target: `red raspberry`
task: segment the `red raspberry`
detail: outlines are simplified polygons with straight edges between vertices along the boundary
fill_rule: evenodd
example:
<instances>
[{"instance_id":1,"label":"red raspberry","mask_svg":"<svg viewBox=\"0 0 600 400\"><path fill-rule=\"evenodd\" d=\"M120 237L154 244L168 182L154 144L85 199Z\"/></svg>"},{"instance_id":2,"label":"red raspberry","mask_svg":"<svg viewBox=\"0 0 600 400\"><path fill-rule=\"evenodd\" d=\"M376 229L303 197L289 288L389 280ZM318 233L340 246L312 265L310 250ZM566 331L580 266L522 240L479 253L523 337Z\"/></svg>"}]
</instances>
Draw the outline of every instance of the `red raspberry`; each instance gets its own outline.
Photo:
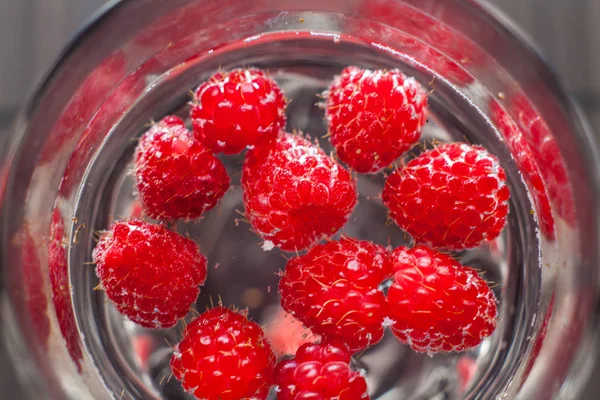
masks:
<instances>
[{"instance_id":1,"label":"red raspberry","mask_svg":"<svg viewBox=\"0 0 600 400\"><path fill-rule=\"evenodd\" d=\"M343 344L333 342L324 344L305 344L297 352L295 358L281 361L276 367L274 377L278 390L277 399L282 400L369 400L366 381L363 376L351 369L349 363L352 356Z\"/></svg>"},{"instance_id":2,"label":"red raspberry","mask_svg":"<svg viewBox=\"0 0 600 400\"><path fill-rule=\"evenodd\" d=\"M229 154L235 154L241 152L245 147L251 148L255 146L275 139L285 124L285 100L282 92L275 81L264 72L257 69L238 69L228 72L218 72L196 89L195 96L197 103L192 106L191 114L195 135L214 151Z\"/></svg>"},{"instance_id":3,"label":"red raspberry","mask_svg":"<svg viewBox=\"0 0 600 400\"><path fill-rule=\"evenodd\" d=\"M277 308L277 311L270 315L265 325L265 335L277 356L283 356L293 354L303 345L307 343L314 343L319 341L320 337L314 334L297 319L290 314L285 312L281 308Z\"/></svg>"},{"instance_id":4,"label":"red raspberry","mask_svg":"<svg viewBox=\"0 0 600 400\"><path fill-rule=\"evenodd\" d=\"M313 247L307 254L291 259L287 264L284 274L279 283L282 307L304 323L315 333L327 339L344 341L353 352L361 350L381 340L384 332L383 323L388 311L383 293L379 290L379 286L392 271L386 248L367 241L360 241L343 237L340 241L332 241Z\"/></svg>"},{"instance_id":5,"label":"red raspberry","mask_svg":"<svg viewBox=\"0 0 600 400\"><path fill-rule=\"evenodd\" d=\"M443 144L411 160L404 168L394 171L386 181L382 196L384 202L390 211L390 215L400 227L413 236L417 243L424 243L436 247L456 250L475 247L485 240L490 241L498 237L505 224L508 211L509 188L506 184L506 176L496 157L490 154L482 146L473 146L463 143Z\"/></svg>"},{"instance_id":6,"label":"red raspberry","mask_svg":"<svg viewBox=\"0 0 600 400\"><path fill-rule=\"evenodd\" d=\"M320 149L301 136L286 134L271 146L258 148L248 153L242 170L242 181L246 214L256 232L266 240L265 244L269 249L273 244L286 251L300 250L313 244L325 236L333 235L346 223L357 202L356 184L349 172L339 165Z\"/></svg>"},{"instance_id":7,"label":"red raspberry","mask_svg":"<svg viewBox=\"0 0 600 400\"><path fill-rule=\"evenodd\" d=\"M179 117L169 116L150 128L141 138L136 151L135 172L137 187L147 214L152 218L172 220L179 219L195 219L200 217L204 211L213 208L227 191L230 181L224 166L220 160L213 156L209 149L193 138Z\"/></svg>"},{"instance_id":8,"label":"red raspberry","mask_svg":"<svg viewBox=\"0 0 600 400\"><path fill-rule=\"evenodd\" d=\"M389 289L387 299L390 311L390 317L395 321L391 327L393 333L401 342L409 345L415 351L428 353L462 351L477 345L494 331L496 326L497 309L495 296L486 283L474 270L463 266L451 257L423 246L410 249L401 246L392 252L393 268L395 272L393 284Z\"/></svg>"},{"instance_id":9,"label":"red raspberry","mask_svg":"<svg viewBox=\"0 0 600 400\"><path fill-rule=\"evenodd\" d=\"M96 272L106 293L120 312L136 323L149 328L164 328L173 326L178 320L186 315L199 293L199 286L206 282L207 262L194 242L168 230L163 226L132 219L133 220L115 222L111 230L103 233L93 253L93 259L97 265Z\"/></svg>"},{"instance_id":10,"label":"red raspberry","mask_svg":"<svg viewBox=\"0 0 600 400\"><path fill-rule=\"evenodd\" d=\"M259 325L248 320L245 316L222 307L216 307L202 314L185 328L183 339L176 348L171 360L171 366L174 376L182 382L184 389L199 399L214 400L266 399L271 384L276 358Z\"/></svg>"},{"instance_id":11,"label":"red raspberry","mask_svg":"<svg viewBox=\"0 0 600 400\"><path fill-rule=\"evenodd\" d=\"M379 70L365 70L352 66L344 69L340 75L336 76L327 93L326 113L332 142L340 159L346 163L353 169L361 173L375 173L388 166L419 139L422 125L425 121L425 110L427 98L421 87L414 78L408 77L396 70L387 71Z\"/></svg>"}]
</instances>

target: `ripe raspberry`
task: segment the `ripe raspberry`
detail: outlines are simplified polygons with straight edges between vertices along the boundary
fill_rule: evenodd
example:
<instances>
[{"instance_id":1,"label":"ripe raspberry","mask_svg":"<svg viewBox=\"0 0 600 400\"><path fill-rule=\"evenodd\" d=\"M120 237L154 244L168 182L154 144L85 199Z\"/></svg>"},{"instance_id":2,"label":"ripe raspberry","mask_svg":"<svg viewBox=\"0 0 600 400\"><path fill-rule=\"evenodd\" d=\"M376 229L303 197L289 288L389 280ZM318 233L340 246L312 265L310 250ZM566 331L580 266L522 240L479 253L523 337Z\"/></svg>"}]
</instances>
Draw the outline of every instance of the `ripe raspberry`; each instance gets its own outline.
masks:
<instances>
[{"instance_id":1,"label":"ripe raspberry","mask_svg":"<svg viewBox=\"0 0 600 400\"><path fill-rule=\"evenodd\" d=\"M381 340L384 332L383 323L388 311L383 293L379 290L379 286L391 273L391 267L387 250L381 246L365 241L360 241L343 237L340 241L332 241L313 247L307 254L291 259L287 264L284 274L279 283L282 307L304 323L315 333L326 339L343 341L354 352L361 350Z\"/></svg>"},{"instance_id":2,"label":"ripe raspberry","mask_svg":"<svg viewBox=\"0 0 600 400\"><path fill-rule=\"evenodd\" d=\"M250 321L244 316L223 307L216 307L202 314L185 328L183 339L176 348L171 360L171 366L174 376L182 382L184 389L199 399L216 400L265 399L271 385L276 358L259 325Z\"/></svg>"},{"instance_id":3,"label":"ripe raspberry","mask_svg":"<svg viewBox=\"0 0 600 400\"><path fill-rule=\"evenodd\" d=\"M394 171L386 181L382 196L384 202L390 211L390 215L400 227L412 235L416 242L447 249L456 250L475 247L485 240L490 241L498 237L505 224L508 211L509 190L506 184L506 176L496 157L490 154L480 146L473 146L463 143L443 144L411 160L404 168Z\"/></svg>"},{"instance_id":4,"label":"ripe raspberry","mask_svg":"<svg viewBox=\"0 0 600 400\"><path fill-rule=\"evenodd\" d=\"M332 235L346 223L357 202L356 183L349 173L321 150L306 139L298 135L285 134L274 144L248 152L242 171L242 182L246 214L255 231L266 240L267 245L273 244L286 251L300 250L314 244L323 237Z\"/></svg>"},{"instance_id":5,"label":"ripe raspberry","mask_svg":"<svg viewBox=\"0 0 600 400\"><path fill-rule=\"evenodd\" d=\"M293 355L303 345L307 343L315 343L320 341L320 337L312 333L312 331L304 326L301 322L290 314L285 312L280 307L273 314L269 316L267 323L266 321L265 335L277 356Z\"/></svg>"},{"instance_id":6,"label":"ripe raspberry","mask_svg":"<svg viewBox=\"0 0 600 400\"><path fill-rule=\"evenodd\" d=\"M332 143L335 147L339 158L359 173L375 173L387 166L413 145L420 137L421 128L425 121L426 96L421 87L414 78L407 77L399 71L365 70L352 66L344 69L340 75L336 77L326 94L326 112Z\"/></svg>"},{"instance_id":7,"label":"ripe raspberry","mask_svg":"<svg viewBox=\"0 0 600 400\"><path fill-rule=\"evenodd\" d=\"M393 268L395 272L393 284L389 289L387 299L390 311L390 317L395 321L391 328L393 333L401 342L407 344L415 351L428 353L462 351L479 344L483 339L492 334L496 326L497 309L495 296L486 283L474 270L463 266L451 257L423 246L418 246L411 249L400 247L392 252Z\"/></svg>"},{"instance_id":8,"label":"ripe raspberry","mask_svg":"<svg viewBox=\"0 0 600 400\"><path fill-rule=\"evenodd\" d=\"M235 154L241 152L245 147L251 148L257 145L274 140L285 125L285 100L281 91L276 82L263 71L256 69L237 69L226 73L218 72L197 88L195 93L196 103L192 107L191 114L195 135L214 151L229 154Z\"/></svg>"},{"instance_id":9,"label":"ripe raspberry","mask_svg":"<svg viewBox=\"0 0 600 400\"><path fill-rule=\"evenodd\" d=\"M213 208L228 189L230 181L222 162L211 154L210 150L193 138L179 117L169 116L150 128L142 137L137 147L135 165L135 174L138 191L147 214L152 218L172 220L179 219L198 219L204 211Z\"/></svg>"},{"instance_id":10,"label":"ripe raspberry","mask_svg":"<svg viewBox=\"0 0 600 400\"><path fill-rule=\"evenodd\" d=\"M490 105L492 116L500 132L503 136L522 175L529 188L534 204L537 217L541 232L548 239L553 240L555 236L554 225L554 220L546 188L532 150L530 146L527 142L523 133L502 107L494 100Z\"/></svg>"},{"instance_id":11,"label":"ripe raspberry","mask_svg":"<svg viewBox=\"0 0 600 400\"><path fill-rule=\"evenodd\" d=\"M168 230L163 226L132 219L133 220L115 222L111 230L103 233L93 253L93 260L97 264L96 272L106 293L119 311L133 321L147 328L164 328L173 326L178 320L186 315L199 293L199 286L206 282L207 262L194 242Z\"/></svg>"},{"instance_id":12,"label":"ripe raspberry","mask_svg":"<svg viewBox=\"0 0 600 400\"><path fill-rule=\"evenodd\" d=\"M278 390L277 396L279 400L305 400L309 399L322 400L363 400L368 399L367 386L365 379L357 372L351 369L349 364L351 355L345 346L340 343L331 342L323 344L305 344L297 352L295 358L281 361L276 367L274 377Z\"/></svg>"}]
</instances>

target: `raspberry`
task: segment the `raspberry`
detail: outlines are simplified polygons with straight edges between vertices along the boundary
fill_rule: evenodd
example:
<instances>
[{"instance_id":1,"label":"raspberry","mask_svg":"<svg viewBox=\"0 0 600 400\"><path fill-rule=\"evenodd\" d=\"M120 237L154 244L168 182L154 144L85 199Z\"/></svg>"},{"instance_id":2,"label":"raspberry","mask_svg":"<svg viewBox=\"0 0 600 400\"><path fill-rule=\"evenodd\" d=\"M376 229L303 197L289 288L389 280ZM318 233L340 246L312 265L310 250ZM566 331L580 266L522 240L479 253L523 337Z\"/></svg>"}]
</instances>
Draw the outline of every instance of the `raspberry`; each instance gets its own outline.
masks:
<instances>
[{"instance_id":1,"label":"raspberry","mask_svg":"<svg viewBox=\"0 0 600 400\"><path fill-rule=\"evenodd\" d=\"M456 365L456 369L458 380L459 385L458 390L459 394L463 394L465 392L476 373L477 369L477 365L476 361L467 355L463 355L457 360Z\"/></svg>"},{"instance_id":2,"label":"raspberry","mask_svg":"<svg viewBox=\"0 0 600 400\"><path fill-rule=\"evenodd\" d=\"M386 249L370 242L347 238L343 238L339 241L331 241L314 247L305 255L293 258L287 263L285 272L279 283L282 307L304 323L315 333L326 339L339 340L347 344L351 351L356 352L380 341L384 332L383 322L387 314L387 307L383 293L379 290L379 286L391 272L391 267Z\"/></svg>"},{"instance_id":3,"label":"raspberry","mask_svg":"<svg viewBox=\"0 0 600 400\"><path fill-rule=\"evenodd\" d=\"M493 333L496 326L497 309L495 296L486 283L474 270L463 266L451 257L423 246L418 246L411 249L399 247L392 253L394 280L389 290L387 299L390 311L390 317L395 321L391 327L393 333L401 342L409 345L414 351L431 353L439 352L462 351L477 345L485 338Z\"/></svg>"},{"instance_id":4,"label":"raspberry","mask_svg":"<svg viewBox=\"0 0 600 400\"><path fill-rule=\"evenodd\" d=\"M443 144L411 160L404 168L395 170L386 181L382 196L384 202L390 211L390 215L402 229L411 234L417 243L423 243L436 247L457 250L476 247L484 240L490 241L498 237L505 224L508 211L509 190L506 184L506 176L496 157L490 154L480 146L473 146L463 143Z\"/></svg>"},{"instance_id":5,"label":"raspberry","mask_svg":"<svg viewBox=\"0 0 600 400\"><path fill-rule=\"evenodd\" d=\"M171 366L174 376L182 382L184 389L199 399L214 400L265 399L271 385L276 358L259 325L248 320L245 316L222 307L216 307L202 314L185 328L183 339L176 348L171 360Z\"/></svg>"},{"instance_id":6,"label":"raspberry","mask_svg":"<svg viewBox=\"0 0 600 400\"><path fill-rule=\"evenodd\" d=\"M326 94L326 113L332 142L340 159L346 163L353 169L361 173L375 173L387 166L413 145L420 137L421 128L425 121L426 96L421 87L414 78L407 77L399 71L365 70L352 66L344 69L340 75L336 77Z\"/></svg>"},{"instance_id":7,"label":"raspberry","mask_svg":"<svg viewBox=\"0 0 600 400\"><path fill-rule=\"evenodd\" d=\"M554 220L545 184L542 178L541 173L530 146L527 142L523 133L516 125L505 110L494 100L490 105L492 116L499 130L503 135L517 166L529 188L535 207L540 230L545 237L551 240L555 238L554 224Z\"/></svg>"},{"instance_id":8,"label":"raspberry","mask_svg":"<svg viewBox=\"0 0 600 400\"><path fill-rule=\"evenodd\" d=\"M97 265L96 272L106 293L119 311L133 321L147 328L164 328L173 326L178 320L186 315L199 293L198 286L206 282L207 262L194 242L168 230L163 226L132 219L128 221L120 221L115 223L110 231L103 233L93 253L93 259Z\"/></svg>"},{"instance_id":9,"label":"raspberry","mask_svg":"<svg viewBox=\"0 0 600 400\"><path fill-rule=\"evenodd\" d=\"M224 166L220 160L213 156L209 149L193 138L179 117L169 116L153 126L142 136L136 151L135 172L137 187L146 212L151 218L172 220L179 219L195 219L200 217L204 211L213 208L227 191L230 181Z\"/></svg>"},{"instance_id":10,"label":"raspberry","mask_svg":"<svg viewBox=\"0 0 600 400\"><path fill-rule=\"evenodd\" d=\"M214 151L229 154L235 154L241 152L245 147L251 148L257 145L274 140L285 125L285 100L281 91L276 82L263 71L256 69L238 69L228 72L218 72L195 90L196 103L192 107L191 114L195 135Z\"/></svg>"},{"instance_id":11,"label":"raspberry","mask_svg":"<svg viewBox=\"0 0 600 400\"><path fill-rule=\"evenodd\" d=\"M275 245L286 251L300 250L313 244L323 237L332 235L346 223L357 202L356 184L350 173L305 138L298 135L285 134L274 144L248 152L242 171L242 182L246 214L255 231L266 240L265 245Z\"/></svg>"},{"instance_id":12,"label":"raspberry","mask_svg":"<svg viewBox=\"0 0 600 400\"><path fill-rule=\"evenodd\" d=\"M349 364L351 355L343 344L337 343L327 343L325 344L305 344L297 352L295 358L281 361L276 367L274 377L278 390L277 396L279 400L364 400L368 398L366 379L357 372L351 369Z\"/></svg>"},{"instance_id":13,"label":"raspberry","mask_svg":"<svg viewBox=\"0 0 600 400\"><path fill-rule=\"evenodd\" d=\"M279 307L268 319L265 330L265 335L277 356L283 356L293 354L303 345L307 343L314 343L319 341L320 337L314 334L299 321L290 314L283 311Z\"/></svg>"}]
</instances>

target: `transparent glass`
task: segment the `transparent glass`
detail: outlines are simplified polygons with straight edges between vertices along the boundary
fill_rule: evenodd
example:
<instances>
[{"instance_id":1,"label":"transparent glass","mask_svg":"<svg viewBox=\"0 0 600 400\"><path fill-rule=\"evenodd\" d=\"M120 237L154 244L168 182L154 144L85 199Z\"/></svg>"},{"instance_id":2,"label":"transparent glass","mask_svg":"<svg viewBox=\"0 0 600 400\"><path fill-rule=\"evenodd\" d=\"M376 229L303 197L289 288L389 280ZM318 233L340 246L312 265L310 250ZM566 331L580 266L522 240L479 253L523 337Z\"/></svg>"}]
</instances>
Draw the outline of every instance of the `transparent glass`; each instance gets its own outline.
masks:
<instances>
[{"instance_id":1,"label":"transparent glass","mask_svg":"<svg viewBox=\"0 0 600 400\"><path fill-rule=\"evenodd\" d=\"M494 11L476 1L466 0L202 0L129 0L110 5L68 47L17 120L10 149L5 149L0 171L1 227L2 305L5 340L30 398L79 399L191 399L170 376L168 364L172 345L180 338L181 327L150 332L120 318L100 290L90 261L95 232L106 228L112 221L139 213L129 172L135 140L150 122L170 113L186 116L190 89L217 70L250 65L268 69L291 100L287 125L321 139L326 133L322 111L315 103L333 75L349 64L375 68L399 68L429 87L430 117L423 133L423 148L436 141L464 140L484 145L499 157L507 172L512 194L509 221L501 238L471 251L454 254L464 263L482 270L500 300L500 324L495 334L470 352L430 357L413 353L387 335L380 344L353 359L356 366L365 371L372 399L574 398L585 381L596 351L599 252L600 184L598 143L544 63L518 33ZM240 157L223 157L234 182L218 210L211 211L198 223L177 225L199 243L210 261L209 280L194 308L201 311L215 299L250 309L250 316L273 333L294 334L281 320L274 273L286 264L280 253L262 251L258 238L243 225L237 212L243 210L239 185ZM344 233L395 246L409 242L402 231L386 223L386 212L379 199L384 176L359 177L360 203Z\"/></svg>"}]
</instances>

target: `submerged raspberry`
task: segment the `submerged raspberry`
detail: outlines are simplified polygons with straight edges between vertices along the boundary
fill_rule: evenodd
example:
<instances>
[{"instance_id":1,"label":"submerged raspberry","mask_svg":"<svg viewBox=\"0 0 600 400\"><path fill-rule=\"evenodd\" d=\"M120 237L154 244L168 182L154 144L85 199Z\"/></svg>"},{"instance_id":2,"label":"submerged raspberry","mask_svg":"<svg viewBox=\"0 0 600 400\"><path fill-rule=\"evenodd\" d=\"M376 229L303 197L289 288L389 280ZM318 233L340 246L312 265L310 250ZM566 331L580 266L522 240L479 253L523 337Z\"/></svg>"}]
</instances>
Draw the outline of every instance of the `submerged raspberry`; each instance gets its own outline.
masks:
<instances>
[{"instance_id":1,"label":"submerged raspberry","mask_svg":"<svg viewBox=\"0 0 600 400\"><path fill-rule=\"evenodd\" d=\"M338 164L315 145L299 135L286 134L270 146L258 148L248 153L243 167L242 184L246 214L256 232L266 241L287 251L301 250L315 243L324 237L333 235L346 223L357 202L357 196L355 182L350 173Z\"/></svg>"},{"instance_id":2,"label":"submerged raspberry","mask_svg":"<svg viewBox=\"0 0 600 400\"><path fill-rule=\"evenodd\" d=\"M168 230L162 226L133 219L128 221L115 222L111 230L103 233L93 253L93 258L96 265L96 272L103 288L118 310L132 321L149 328L164 328L173 326L178 320L186 315L199 293L199 286L206 282L207 262L194 242Z\"/></svg>"},{"instance_id":3,"label":"submerged raspberry","mask_svg":"<svg viewBox=\"0 0 600 400\"><path fill-rule=\"evenodd\" d=\"M290 314L279 308L268 318L265 327L265 335L277 356L293 355L303 344L319 342L320 336L313 334L311 330L304 326L300 321Z\"/></svg>"},{"instance_id":4,"label":"submerged raspberry","mask_svg":"<svg viewBox=\"0 0 600 400\"><path fill-rule=\"evenodd\" d=\"M391 327L393 333L401 342L406 344L416 351L428 353L462 351L477 345L485 338L492 334L496 326L497 309L495 296L484 280L480 278L474 270L463 266L451 257L423 246L418 246L411 249L399 247L392 253L394 280L389 290L387 299L390 311L390 317L395 321Z\"/></svg>"},{"instance_id":5,"label":"submerged raspberry","mask_svg":"<svg viewBox=\"0 0 600 400\"><path fill-rule=\"evenodd\" d=\"M141 138L136 151L135 174L138 191L146 213L152 218L169 220L184 219L189 220L199 218L205 210L213 208L227 191L230 181L224 166L220 160L213 156L209 149L193 138L180 118L173 116L168 116L150 128Z\"/></svg>"},{"instance_id":6,"label":"submerged raspberry","mask_svg":"<svg viewBox=\"0 0 600 400\"><path fill-rule=\"evenodd\" d=\"M248 320L245 316L222 307L216 307L202 314L188 325L185 329L183 338L176 348L171 360L173 375L182 382L184 389L199 399L212 400L265 399L271 385L274 366L276 361L275 356L259 325Z\"/></svg>"},{"instance_id":7,"label":"submerged raspberry","mask_svg":"<svg viewBox=\"0 0 600 400\"><path fill-rule=\"evenodd\" d=\"M235 154L241 152L244 148L259 145L275 139L285 124L285 99L276 82L263 71L253 68L249 69L238 69L228 72L218 72L197 88L195 92L196 103L192 107L191 114L195 135L215 152L222 152L228 154Z\"/></svg>"},{"instance_id":8,"label":"submerged raspberry","mask_svg":"<svg viewBox=\"0 0 600 400\"><path fill-rule=\"evenodd\" d=\"M343 341L354 353L380 341L384 332L383 322L388 313L383 293L379 290L379 286L391 272L387 250L381 246L365 241L343 238L339 241L332 241L314 247L305 255L293 258L287 264L279 285L282 307L304 323L314 332L326 339Z\"/></svg>"},{"instance_id":9,"label":"submerged raspberry","mask_svg":"<svg viewBox=\"0 0 600 400\"><path fill-rule=\"evenodd\" d=\"M344 344L333 342L318 344L305 344L297 352L295 358L281 361L277 366L274 375L275 383L278 389L278 400L306 400L310 399L327 400L368 400L367 385L363 376L350 368L350 354Z\"/></svg>"},{"instance_id":10,"label":"submerged raspberry","mask_svg":"<svg viewBox=\"0 0 600 400\"><path fill-rule=\"evenodd\" d=\"M421 87L414 78L408 77L396 70L387 71L381 70L365 70L355 67L347 67L337 76L327 92L326 112L332 143L335 147L339 157L353 169L362 173L374 173L388 166L419 139L422 126L425 122L425 110L427 98Z\"/></svg>"},{"instance_id":11,"label":"submerged raspberry","mask_svg":"<svg viewBox=\"0 0 600 400\"><path fill-rule=\"evenodd\" d=\"M492 155L480 146L471 146L465 143L442 144L434 149L424 153L412 160L403 168L395 170L386 181L382 196L383 201L390 211L390 215L400 227L412 235L417 243L429 244L434 247L455 250L477 247L484 240L490 241L498 237L506 222L510 192L506 183L506 176L496 157Z\"/></svg>"}]
</instances>

